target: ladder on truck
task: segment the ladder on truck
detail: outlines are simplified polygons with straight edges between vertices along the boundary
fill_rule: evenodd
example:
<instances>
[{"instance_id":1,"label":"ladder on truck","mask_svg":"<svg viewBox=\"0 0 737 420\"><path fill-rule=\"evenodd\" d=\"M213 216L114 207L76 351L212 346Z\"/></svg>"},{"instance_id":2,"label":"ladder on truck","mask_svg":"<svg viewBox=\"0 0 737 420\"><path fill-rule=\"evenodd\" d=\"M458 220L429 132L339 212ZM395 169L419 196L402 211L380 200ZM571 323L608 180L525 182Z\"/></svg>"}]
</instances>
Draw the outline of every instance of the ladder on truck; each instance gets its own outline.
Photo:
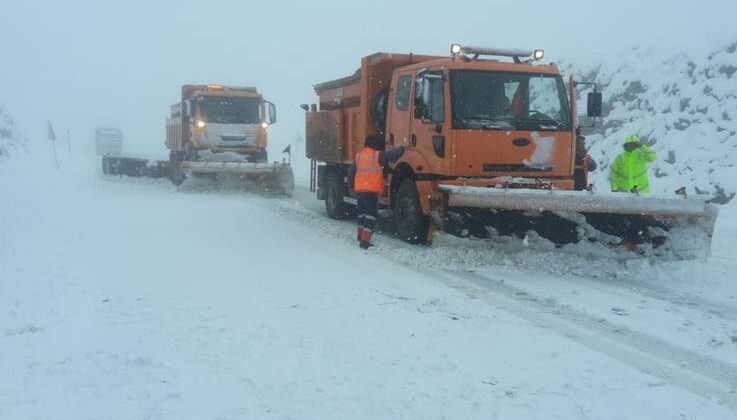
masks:
<instances>
[{"instance_id":1,"label":"ladder on truck","mask_svg":"<svg viewBox=\"0 0 737 420\"><path fill-rule=\"evenodd\" d=\"M310 178L309 191L311 192L315 192L316 190L317 167L317 161L313 159L310 162Z\"/></svg>"}]
</instances>

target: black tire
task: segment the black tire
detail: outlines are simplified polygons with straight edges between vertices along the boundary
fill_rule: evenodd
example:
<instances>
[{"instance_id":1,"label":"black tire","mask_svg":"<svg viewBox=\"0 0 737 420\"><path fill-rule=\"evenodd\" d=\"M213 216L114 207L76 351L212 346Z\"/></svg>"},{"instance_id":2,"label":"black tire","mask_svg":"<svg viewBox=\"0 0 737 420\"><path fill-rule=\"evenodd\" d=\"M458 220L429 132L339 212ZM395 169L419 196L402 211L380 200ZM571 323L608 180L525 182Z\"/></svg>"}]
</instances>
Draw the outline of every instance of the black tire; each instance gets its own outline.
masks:
<instances>
[{"instance_id":1,"label":"black tire","mask_svg":"<svg viewBox=\"0 0 737 420\"><path fill-rule=\"evenodd\" d=\"M348 215L348 211L347 206L344 200L344 188L342 178L334 171L330 171L326 173L325 186L326 193L325 204L327 216L333 219L345 219Z\"/></svg>"},{"instance_id":2,"label":"black tire","mask_svg":"<svg viewBox=\"0 0 737 420\"><path fill-rule=\"evenodd\" d=\"M268 155L266 150L259 150L246 157L248 162L255 163L268 163Z\"/></svg>"},{"instance_id":3,"label":"black tire","mask_svg":"<svg viewBox=\"0 0 737 420\"><path fill-rule=\"evenodd\" d=\"M194 143L188 142L186 144L185 142L184 160L189 161L196 161L198 157L198 152L195 148L193 144Z\"/></svg>"},{"instance_id":4,"label":"black tire","mask_svg":"<svg viewBox=\"0 0 737 420\"><path fill-rule=\"evenodd\" d=\"M168 173L168 177L176 187L180 186L184 183L187 178L186 176L179 167L178 165L171 168L169 175Z\"/></svg>"},{"instance_id":5,"label":"black tire","mask_svg":"<svg viewBox=\"0 0 737 420\"><path fill-rule=\"evenodd\" d=\"M393 217L397 234L403 241L413 244L417 244L426 243L429 226L429 218L423 214L419 198L419 194L415 182L411 179L403 179L396 193L393 208Z\"/></svg>"},{"instance_id":6,"label":"black tire","mask_svg":"<svg viewBox=\"0 0 737 420\"><path fill-rule=\"evenodd\" d=\"M172 163L179 163L183 161L184 161L184 152L178 151L170 151L169 157L169 161Z\"/></svg>"}]
</instances>

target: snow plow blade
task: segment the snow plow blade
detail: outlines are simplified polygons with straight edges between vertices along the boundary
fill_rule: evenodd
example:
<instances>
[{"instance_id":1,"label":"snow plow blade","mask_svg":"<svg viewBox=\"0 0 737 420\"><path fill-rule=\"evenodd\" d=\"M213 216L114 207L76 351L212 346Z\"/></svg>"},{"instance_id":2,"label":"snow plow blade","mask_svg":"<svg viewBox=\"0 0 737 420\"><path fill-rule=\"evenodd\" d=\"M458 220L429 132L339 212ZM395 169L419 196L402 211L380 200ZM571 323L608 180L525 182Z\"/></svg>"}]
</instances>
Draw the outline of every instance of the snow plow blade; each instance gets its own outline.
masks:
<instances>
[{"instance_id":1,"label":"snow plow blade","mask_svg":"<svg viewBox=\"0 0 737 420\"><path fill-rule=\"evenodd\" d=\"M140 158L103 156L102 161L103 174L123 176L154 178L167 178L177 185L181 185L187 177L209 176L215 179L231 181L235 184L240 184L244 182L250 187L269 193L291 196L294 188L294 176L290 165L285 163L251 163L244 161L229 161L225 162L217 161L186 161L178 163Z\"/></svg>"},{"instance_id":2,"label":"snow plow blade","mask_svg":"<svg viewBox=\"0 0 737 420\"><path fill-rule=\"evenodd\" d=\"M291 196L294 188L294 176L291 166L285 163L275 163L271 164L265 163L237 162L201 161L187 161L181 163L181 170L187 176L211 175L219 179L223 178L238 182L244 181L266 192Z\"/></svg>"},{"instance_id":3,"label":"snow plow blade","mask_svg":"<svg viewBox=\"0 0 737 420\"><path fill-rule=\"evenodd\" d=\"M141 158L102 156L102 169L104 174L135 177L160 178L167 178L172 179L174 174L172 164L168 161L163 161Z\"/></svg>"},{"instance_id":4,"label":"snow plow blade","mask_svg":"<svg viewBox=\"0 0 737 420\"><path fill-rule=\"evenodd\" d=\"M487 209L496 215L500 213L517 213L527 218L542 214L555 215L552 220L549 216L544 225L529 222L528 226L539 227L548 232L548 239L558 244L585 241L604 242L612 246L626 244L630 249L639 253L664 257L668 259L707 259L710 253L712 237L719 209L717 205L708 202L710 196L647 196L623 193L599 194L587 191L575 191L491 188L442 185L438 187L444 196L445 207L449 209ZM558 237L550 231L565 229L565 224L575 224L575 235L568 232ZM490 216L507 221L513 218Z\"/></svg>"}]
</instances>

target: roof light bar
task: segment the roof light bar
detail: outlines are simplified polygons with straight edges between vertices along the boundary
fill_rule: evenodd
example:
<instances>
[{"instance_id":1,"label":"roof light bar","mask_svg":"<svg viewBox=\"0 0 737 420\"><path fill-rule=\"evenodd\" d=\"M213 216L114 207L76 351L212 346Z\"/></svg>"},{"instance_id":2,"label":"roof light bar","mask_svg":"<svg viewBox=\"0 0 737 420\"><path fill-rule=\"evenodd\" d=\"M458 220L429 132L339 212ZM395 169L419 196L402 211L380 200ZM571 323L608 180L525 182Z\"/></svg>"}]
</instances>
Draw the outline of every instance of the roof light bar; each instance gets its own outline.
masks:
<instances>
[{"instance_id":1,"label":"roof light bar","mask_svg":"<svg viewBox=\"0 0 737 420\"><path fill-rule=\"evenodd\" d=\"M209 84L205 86L208 90L212 90L214 91L219 90L226 91L241 90L252 91L256 92L256 87L248 86L227 86L220 84Z\"/></svg>"},{"instance_id":2,"label":"roof light bar","mask_svg":"<svg viewBox=\"0 0 737 420\"><path fill-rule=\"evenodd\" d=\"M455 57L459 55L471 56L475 59L479 56L493 56L512 57L516 62L520 62L524 58L528 58L535 61L541 60L544 55L544 51L541 49L530 50L512 49L487 48L483 47L463 46L459 44L451 44L451 55Z\"/></svg>"}]
</instances>

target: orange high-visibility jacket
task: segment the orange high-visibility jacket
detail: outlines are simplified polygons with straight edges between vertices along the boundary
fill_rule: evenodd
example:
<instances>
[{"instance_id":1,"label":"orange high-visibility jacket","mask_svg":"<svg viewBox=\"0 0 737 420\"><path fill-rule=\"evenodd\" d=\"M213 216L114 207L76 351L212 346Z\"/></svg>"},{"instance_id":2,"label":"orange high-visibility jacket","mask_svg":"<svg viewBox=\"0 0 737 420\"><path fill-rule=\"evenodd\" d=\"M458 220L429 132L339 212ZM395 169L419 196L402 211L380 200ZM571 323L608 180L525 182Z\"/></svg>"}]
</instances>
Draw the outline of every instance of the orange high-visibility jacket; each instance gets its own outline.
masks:
<instances>
[{"instance_id":1,"label":"orange high-visibility jacket","mask_svg":"<svg viewBox=\"0 0 737 420\"><path fill-rule=\"evenodd\" d=\"M367 147L357 154L355 159L356 167L356 171L354 183L354 192L383 194L384 190L384 186L383 169L380 163L380 152Z\"/></svg>"}]
</instances>

